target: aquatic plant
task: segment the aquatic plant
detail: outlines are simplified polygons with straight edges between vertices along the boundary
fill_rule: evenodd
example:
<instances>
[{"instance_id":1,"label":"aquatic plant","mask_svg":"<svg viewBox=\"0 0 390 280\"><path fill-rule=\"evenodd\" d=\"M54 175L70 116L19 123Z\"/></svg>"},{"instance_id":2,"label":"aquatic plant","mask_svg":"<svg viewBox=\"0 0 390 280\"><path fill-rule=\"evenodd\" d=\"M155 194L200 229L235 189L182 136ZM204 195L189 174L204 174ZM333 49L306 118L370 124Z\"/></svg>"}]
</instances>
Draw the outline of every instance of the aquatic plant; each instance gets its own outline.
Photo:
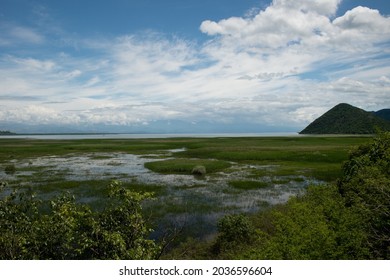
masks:
<instances>
[{"instance_id":1,"label":"aquatic plant","mask_svg":"<svg viewBox=\"0 0 390 280\"><path fill-rule=\"evenodd\" d=\"M206 169L205 167L201 165L198 165L194 167L191 172L194 175L202 176L206 175Z\"/></svg>"}]
</instances>

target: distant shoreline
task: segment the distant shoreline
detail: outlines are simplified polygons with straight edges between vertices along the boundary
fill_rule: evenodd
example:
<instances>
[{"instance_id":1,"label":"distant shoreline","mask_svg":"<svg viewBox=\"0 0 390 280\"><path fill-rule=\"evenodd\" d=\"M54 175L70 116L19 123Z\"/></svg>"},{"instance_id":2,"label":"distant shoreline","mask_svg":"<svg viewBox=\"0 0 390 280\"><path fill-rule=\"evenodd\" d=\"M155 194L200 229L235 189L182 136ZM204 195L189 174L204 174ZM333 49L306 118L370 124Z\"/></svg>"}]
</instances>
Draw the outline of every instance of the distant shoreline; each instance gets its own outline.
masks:
<instances>
[{"instance_id":1,"label":"distant shoreline","mask_svg":"<svg viewBox=\"0 0 390 280\"><path fill-rule=\"evenodd\" d=\"M139 139L146 138L144 139L171 138L203 138L226 137L290 137L294 136L301 137L297 132L282 132L276 133L272 132L270 133L33 133L29 133L6 135L0 135L0 139L22 139L29 138L27 139L59 140L63 140L70 139L68 140L79 139Z\"/></svg>"},{"instance_id":2,"label":"distant shoreline","mask_svg":"<svg viewBox=\"0 0 390 280\"><path fill-rule=\"evenodd\" d=\"M10 131L4 131L0 130L0 136L5 135L3 136L11 135L15 135L17 134Z\"/></svg>"},{"instance_id":3,"label":"distant shoreline","mask_svg":"<svg viewBox=\"0 0 390 280\"><path fill-rule=\"evenodd\" d=\"M54 133L14 134L0 135L0 139L25 139L48 140L73 140L96 139L144 139L189 138L228 138L251 137L324 137L372 137L375 135L369 134L300 134L297 132L281 132L277 133L272 132L268 133L157 133L159 134L151 133Z\"/></svg>"}]
</instances>

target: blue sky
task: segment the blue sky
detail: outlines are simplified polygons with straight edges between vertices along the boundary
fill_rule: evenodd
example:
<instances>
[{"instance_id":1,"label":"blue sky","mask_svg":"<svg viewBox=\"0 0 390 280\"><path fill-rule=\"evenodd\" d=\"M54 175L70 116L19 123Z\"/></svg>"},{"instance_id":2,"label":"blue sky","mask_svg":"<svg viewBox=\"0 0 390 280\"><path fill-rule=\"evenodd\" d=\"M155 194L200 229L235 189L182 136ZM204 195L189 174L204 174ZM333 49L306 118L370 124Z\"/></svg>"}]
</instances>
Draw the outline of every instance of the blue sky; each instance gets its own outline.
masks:
<instances>
[{"instance_id":1,"label":"blue sky","mask_svg":"<svg viewBox=\"0 0 390 280\"><path fill-rule=\"evenodd\" d=\"M390 108L390 4L382 0L365 1L351 0L216 0L210 1L162 0L88 0L80 1L34 0L0 0L0 130L8 129L20 132L63 131L159 132L241 132L298 131L337 103L346 102L367 110Z\"/></svg>"}]
</instances>

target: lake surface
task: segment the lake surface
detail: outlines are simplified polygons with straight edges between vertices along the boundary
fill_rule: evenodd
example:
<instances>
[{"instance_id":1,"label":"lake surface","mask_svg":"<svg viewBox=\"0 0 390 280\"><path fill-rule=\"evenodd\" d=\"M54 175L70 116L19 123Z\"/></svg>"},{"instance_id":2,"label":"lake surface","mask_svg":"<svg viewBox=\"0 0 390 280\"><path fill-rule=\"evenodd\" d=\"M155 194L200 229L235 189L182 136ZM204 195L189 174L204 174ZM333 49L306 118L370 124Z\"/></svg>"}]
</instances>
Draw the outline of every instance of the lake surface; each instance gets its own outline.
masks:
<instances>
[{"instance_id":1,"label":"lake surface","mask_svg":"<svg viewBox=\"0 0 390 280\"><path fill-rule=\"evenodd\" d=\"M211 133L189 134L184 133L172 134L113 134L109 133L105 134L104 133L100 134L27 134L5 135L0 135L0 139L33 139L52 140L56 140L99 139L146 139L169 138L203 138L226 137L290 137L299 136L299 134L295 132L274 132L270 133Z\"/></svg>"}]
</instances>

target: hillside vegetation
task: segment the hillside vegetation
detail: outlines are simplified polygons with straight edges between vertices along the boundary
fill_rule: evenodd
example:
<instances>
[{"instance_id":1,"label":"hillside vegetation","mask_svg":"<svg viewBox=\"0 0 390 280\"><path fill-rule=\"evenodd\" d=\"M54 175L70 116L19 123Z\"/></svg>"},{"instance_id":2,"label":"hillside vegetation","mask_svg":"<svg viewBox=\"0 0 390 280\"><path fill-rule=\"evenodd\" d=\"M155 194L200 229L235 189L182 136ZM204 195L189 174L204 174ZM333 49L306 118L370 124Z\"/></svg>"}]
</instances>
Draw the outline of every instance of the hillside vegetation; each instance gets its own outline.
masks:
<instances>
[{"instance_id":1,"label":"hillside vegetation","mask_svg":"<svg viewBox=\"0 0 390 280\"><path fill-rule=\"evenodd\" d=\"M377 129L388 131L390 130L390 122L380 117L381 115L387 116L387 111L384 110L376 115L345 103L340 103L315 120L299 133L302 134L375 134Z\"/></svg>"}]
</instances>

